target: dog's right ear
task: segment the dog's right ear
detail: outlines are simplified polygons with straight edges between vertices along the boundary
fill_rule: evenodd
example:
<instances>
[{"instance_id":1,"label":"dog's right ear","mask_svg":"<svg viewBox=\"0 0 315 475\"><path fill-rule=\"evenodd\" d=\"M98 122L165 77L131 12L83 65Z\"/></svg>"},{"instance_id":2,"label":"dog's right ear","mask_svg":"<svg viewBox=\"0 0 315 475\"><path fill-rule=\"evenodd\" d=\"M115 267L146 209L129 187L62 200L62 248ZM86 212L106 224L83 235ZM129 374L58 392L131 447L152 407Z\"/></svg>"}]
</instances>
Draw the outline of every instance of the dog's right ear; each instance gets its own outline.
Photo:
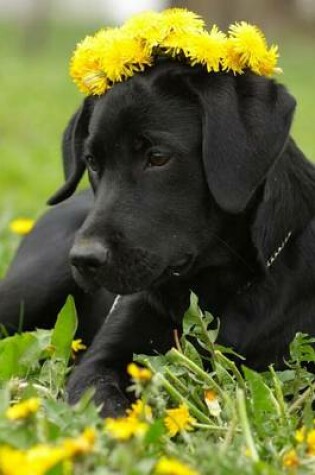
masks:
<instances>
[{"instance_id":1,"label":"dog's right ear","mask_svg":"<svg viewBox=\"0 0 315 475\"><path fill-rule=\"evenodd\" d=\"M93 99L89 97L84 100L82 105L75 114L71 118L63 136L62 152L63 160L63 166L66 183L48 200L48 205L54 205L70 197L74 192L84 173L86 166L82 156L84 142L88 134L88 128L93 106Z\"/></svg>"}]
</instances>

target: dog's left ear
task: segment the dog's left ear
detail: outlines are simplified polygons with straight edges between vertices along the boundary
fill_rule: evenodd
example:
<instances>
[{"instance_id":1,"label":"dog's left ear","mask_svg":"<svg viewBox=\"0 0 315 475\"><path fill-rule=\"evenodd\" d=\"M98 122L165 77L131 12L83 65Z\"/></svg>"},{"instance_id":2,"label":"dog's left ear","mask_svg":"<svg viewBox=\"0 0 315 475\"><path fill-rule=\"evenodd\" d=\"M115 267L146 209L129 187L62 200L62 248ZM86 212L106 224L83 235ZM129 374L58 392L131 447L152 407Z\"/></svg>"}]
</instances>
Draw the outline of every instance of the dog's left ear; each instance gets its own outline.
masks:
<instances>
[{"instance_id":1,"label":"dog's left ear","mask_svg":"<svg viewBox=\"0 0 315 475\"><path fill-rule=\"evenodd\" d=\"M70 197L74 192L84 173L86 166L83 160L82 153L84 141L88 134L88 129L93 103L92 105L93 99L90 97L84 100L82 105L70 120L64 132L63 136L62 151L64 175L65 175L65 183L48 201L48 205L54 205Z\"/></svg>"},{"instance_id":2,"label":"dog's left ear","mask_svg":"<svg viewBox=\"0 0 315 475\"><path fill-rule=\"evenodd\" d=\"M234 213L240 213L245 209L256 189L262 182L272 165L281 154L287 142L291 125L296 102L283 86L277 84L271 80L253 74L248 72L241 76L213 75L201 89L198 93L203 112L203 155L204 167L209 188L218 205L227 212Z\"/></svg>"}]
</instances>

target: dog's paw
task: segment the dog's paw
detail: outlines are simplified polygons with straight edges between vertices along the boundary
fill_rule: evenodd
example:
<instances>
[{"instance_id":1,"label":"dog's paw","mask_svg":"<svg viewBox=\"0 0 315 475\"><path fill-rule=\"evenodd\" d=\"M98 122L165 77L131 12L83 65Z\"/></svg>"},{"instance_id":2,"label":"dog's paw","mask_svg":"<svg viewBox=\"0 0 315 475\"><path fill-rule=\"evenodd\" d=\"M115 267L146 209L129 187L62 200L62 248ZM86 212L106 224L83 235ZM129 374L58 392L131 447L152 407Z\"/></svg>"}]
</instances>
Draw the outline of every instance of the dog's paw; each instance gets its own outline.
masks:
<instances>
[{"instance_id":1,"label":"dog's paw","mask_svg":"<svg viewBox=\"0 0 315 475\"><path fill-rule=\"evenodd\" d=\"M126 395L117 383L116 378L111 374L106 374L106 371L99 374L91 373L88 377L85 371L80 372L80 366L78 366L69 380L67 386L67 395L69 404L74 404L78 402L82 396L89 388L93 388L95 391L93 398L96 405L101 408L99 413L103 417L117 417L125 415L126 411L130 405L130 402Z\"/></svg>"}]
</instances>

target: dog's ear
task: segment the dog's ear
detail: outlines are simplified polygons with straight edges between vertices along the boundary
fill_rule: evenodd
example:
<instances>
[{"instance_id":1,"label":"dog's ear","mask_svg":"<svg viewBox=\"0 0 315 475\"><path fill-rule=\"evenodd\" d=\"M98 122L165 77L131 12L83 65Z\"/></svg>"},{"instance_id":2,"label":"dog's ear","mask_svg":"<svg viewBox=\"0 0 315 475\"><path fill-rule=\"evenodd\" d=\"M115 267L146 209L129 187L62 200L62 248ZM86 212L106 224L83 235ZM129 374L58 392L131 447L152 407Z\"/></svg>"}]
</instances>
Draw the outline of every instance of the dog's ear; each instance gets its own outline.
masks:
<instances>
[{"instance_id":1,"label":"dog's ear","mask_svg":"<svg viewBox=\"0 0 315 475\"><path fill-rule=\"evenodd\" d=\"M235 77L227 75L213 75L201 89L198 94L201 101L203 113L202 123L203 131L203 157L205 173L210 191L220 207L229 213L240 213L245 209L256 189L262 182L270 168L280 155L288 140L290 128L296 103L283 86L277 84L271 80L247 72L242 76Z\"/></svg>"},{"instance_id":2,"label":"dog's ear","mask_svg":"<svg viewBox=\"0 0 315 475\"><path fill-rule=\"evenodd\" d=\"M92 100L89 96L83 103L76 113L72 117L69 122L67 127L64 132L63 136L62 151L64 175L65 175L65 183L48 201L48 205L54 205L64 200L73 194L84 173L86 167L82 156L84 141L87 137L88 133L88 128L92 109L93 107Z\"/></svg>"}]
</instances>

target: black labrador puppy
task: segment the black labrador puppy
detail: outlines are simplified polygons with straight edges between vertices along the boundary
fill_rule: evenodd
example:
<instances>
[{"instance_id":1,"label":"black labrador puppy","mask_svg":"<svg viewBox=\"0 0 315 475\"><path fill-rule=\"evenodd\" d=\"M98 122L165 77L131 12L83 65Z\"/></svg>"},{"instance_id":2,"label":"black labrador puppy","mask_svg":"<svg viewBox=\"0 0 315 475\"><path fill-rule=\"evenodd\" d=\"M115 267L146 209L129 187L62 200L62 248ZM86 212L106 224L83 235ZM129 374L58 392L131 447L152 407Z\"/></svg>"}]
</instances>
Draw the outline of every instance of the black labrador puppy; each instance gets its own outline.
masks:
<instances>
[{"instance_id":1,"label":"black labrador puppy","mask_svg":"<svg viewBox=\"0 0 315 475\"><path fill-rule=\"evenodd\" d=\"M164 60L153 68L115 86L104 96L87 98L71 120L64 137L65 185L49 202L55 204L71 196L87 167L92 190L70 198L47 213L23 242L5 280L0 283L0 319L7 327L13 329L18 326L20 304L23 300L25 328L51 326L68 294L74 294L80 321L79 332L85 342L92 342L86 354L71 376L68 387L70 401L75 402L88 387L95 386L95 401L103 404L103 415L118 415L129 403L124 390L127 383L126 366L134 353L154 354L167 351L173 344L174 329L180 329L183 314L189 304L190 289L198 295L201 307L210 311L221 320L220 342L245 356L247 365L262 371L270 362L281 368L288 353L288 346L297 331L315 334L315 168L306 160L289 135L296 102L283 86L248 71L238 76L225 73L209 74L202 69Z\"/></svg>"}]
</instances>

